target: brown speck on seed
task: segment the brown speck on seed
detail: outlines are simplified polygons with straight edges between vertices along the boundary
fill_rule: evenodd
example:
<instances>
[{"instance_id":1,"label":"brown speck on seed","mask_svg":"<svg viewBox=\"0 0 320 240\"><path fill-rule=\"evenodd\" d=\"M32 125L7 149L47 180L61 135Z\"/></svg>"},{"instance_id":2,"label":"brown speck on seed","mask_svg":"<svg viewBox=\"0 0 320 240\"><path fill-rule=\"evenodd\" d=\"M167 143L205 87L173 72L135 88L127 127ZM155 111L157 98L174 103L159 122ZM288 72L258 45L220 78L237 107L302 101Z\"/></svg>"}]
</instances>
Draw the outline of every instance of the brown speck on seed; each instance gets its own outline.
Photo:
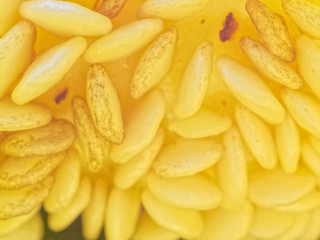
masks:
<instances>
[{"instance_id":1,"label":"brown speck on seed","mask_svg":"<svg viewBox=\"0 0 320 240\"><path fill-rule=\"evenodd\" d=\"M200 22L200 24L204 24L206 20L204 19L203 18Z\"/></svg>"},{"instance_id":2,"label":"brown speck on seed","mask_svg":"<svg viewBox=\"0 0 320 240\"><path fill-rule=\"evenodd\" d=\"M66 99L68 92L68 88L65 88L57 94L54 99L56 103L56 104L60 104L62 101Z\"/></svg>"},{"instance_id":3,"label":"brown speck on seed","mask_svg":"<svg viewBox=\"0 0 320 240\"><path fill-rule=\"evenodd\" d=\"M226 17L226 18L223 25L224 25L224 27L220 32L220 39L222 42L226 42L226 41L231 39L232 36L237 29L238 27L238 23L234 17L233 18L233 13L230 12Z\"/></svg>"},{"instance_id":4,"label":"brown speck on seed","mask_svg":"<svg viewBox=\"0 0 320 240\"><path fill-rule=\"evenodd\" d=\"M124 6L127 1L128 0L97 0L96 5L94 9L98 12L112 19L113 18L115 18L120 12Z\"/></svg>"}]
</instances>

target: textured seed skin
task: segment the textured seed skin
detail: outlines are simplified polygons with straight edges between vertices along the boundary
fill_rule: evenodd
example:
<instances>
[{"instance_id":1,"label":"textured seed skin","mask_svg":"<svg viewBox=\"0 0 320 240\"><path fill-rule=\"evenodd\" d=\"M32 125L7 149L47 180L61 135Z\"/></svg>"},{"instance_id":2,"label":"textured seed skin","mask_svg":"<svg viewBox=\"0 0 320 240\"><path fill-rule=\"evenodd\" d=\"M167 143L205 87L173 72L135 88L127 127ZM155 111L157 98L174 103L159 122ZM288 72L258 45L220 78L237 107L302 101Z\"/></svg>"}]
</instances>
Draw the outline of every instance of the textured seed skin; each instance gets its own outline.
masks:
<instances>
[{"instance_id":1,"label":"textured seed skin","mask_svg":"<svg viewBox=\"0 0 320 240\"><path fill-rule=\"evenodd\" d=\"M123 123L121 109L117 93L114 88L111 81L102 65L95 64L90 67L88 74L87 81L87 97L88 105L92 114L93 119L96 127L102 136L108 141L115 144L122 144L124 136Z\"/></svg>"},{"instance_id":2,"label":"textured seed skin","mask_svg":"<svg viewBox=\"0 0 320 240\"><path fill-rule=\"evenodd\" d=\"M73 125L68 121L63 119L52 120L51 124L38 128L10 133L0 142L0 148L2 152L10 156L19 157L24 157L36 155L41 155L52 154L62 152L68 149L73 143L75 139L76 135L75 129Z\"/></svg>"},{"instance_id":3,"label":"textured seed skin","mask_svg":"<svg viewBox=\"0 0 320 240\"><path fill-rule=\"evenodd\" d=\"M54 170L59 166L66 156L66 152L63 152L55 154L41 156L37 156L27 157L21 158L9 157L2 162L0 166L0 189L16 189L30 185L38 182L43 180Z\"/></svg>"},{"instance_id":4,"label":"textured seed skin","mask_svg":"<svg viewBox=\"0 0 320 240\"><path fill-rule=\"evenodd\" d=\"M182 19L186 17L191 16L204 8L209 2L208 0L170 0L166 1L156 0L148 0L143 3L140 7L137 12L137 16L140 18L153 17L157 17L168 20L173 20L173 21Z\"/></svg>"},{"instance_id":5,"label":"textured seed skin","mask_svg":"<svg viewBox=\"0 0 320 240\"><path fill-rule=\"evenodd\" d=\"M91 44L87 50L84 55L85 60L90 63L108 62L120 59L128 56L132 54L140 49L146 45L155 37L160 33L163 27L163 22L159 19L154 18L150 19L147 19L136 21L118 28L109 34L100 38Z\"/></svg>"},{"instance_id":6,"label":"textured seed skin","mask_svg":"<svg viewBox=\"0 0 320 240\"><path fill-rule=\"evenodd\" d=\"M60 36L68 37L75 36L82 36L91 37L104 35L110 32L112 28L112 23L108 18L89 9L75 3L60 1L45 0L43 1L28 1L20 5L20 13L24 18L28 19L43 28Z\"/></svg>"},{"instance_id":7,"label":"textured seed skin","mask_svg":"<svg viewBox=\"0 0 320 240\"><path fill-rule=\"evenodd\" d=\"M270 53L274 55L287 62L293 62L295 59L295 53L286 24L284 18L280 15L274 12L265 5L258 0L247 0L245 8L249 15L257 31L259 36L263 41L265 46L269 49Z\"/></svg>"},{"instance_id":8,"label":"textured seed skin","mask_svg":"<svg viewBox=\"0 0 320 240\"><path fill-rule=\"evenodd\" d=\"M319 165L320 161L320 156L317 152L308 141L303 141L301 145L301 150L302 160L305 165L306 166L312 171L315 176L319 178L320 176L320 169Z\"/></svg>"},{"instance_id":9,"label":"textured seed skin","mask_svg":"<svg viewBox=\"0 0 320 240\"><path fill-rule=\"evenodd\" d=\"M178 30L176 26L171 26L164 32L157 37L149 46L145 51L140 59L132 79L130 87L130 92L132 97L136 99L142 96L154 86L161 81L168 72L170 70L172 58L174 53L175 46L178 36Z\"/></svg>"},{"instance_id":10,"label":"textured seed skin","mask_svg":"<svg viewBox=\"0 0 320 240\"><path fill-rule=\"evenodd\" d=\"M318 15L319 17L320 11L320 6L308 1L302 0L282 0L282 4L283 8L285 11L299 28L304 32L308 34L311 37L319 39L320 37L320 21Z\"/></svg>"},{"instance_id":11,"label":"textured seed skin","mask_svg":"<svg viewBox=\"0 0 320 240\"><path fill-rule=\"evenodd\" d=\"M96 11L110 18L110 19L114 18L120 13L122 9L125 5L127 1L128 0L97 0L95 8L95 12Z\"/></svg>"},{"instance_id":12,"label":"textured seed skin","mask_svg":"<svg viewBox=\"0 0 320 240\"><path fill-rule=\"evenodd\" d=\"M277 57L272 55L262 44L254 40L249 37L243 37L240 42L241 49L247 54L251 61L261 74L273 81L284 85L289 88L294 89L299 89L303 85L303 81L301 77L297 73L291 65L283 61Z\"/></svg>"},{"instance_id":13,"label":"textured seed skin","mask_svg":"<svg viewBox=\"0 0 320 240\"><path fill-rule=\"evenodd\" d=\"M0 131L17 131L22 130L31 129L43 126L49 123L52 119L52 114L49 109L39 104L35 103L29 103L23 106L18 105L12 102L10 98L6 97L0 101Z\"/></svg>"},{"instance_id":14,"label":"textured seed skin","mask_svg":"<svg viewBox=\"0 0 320 240\"><path fill-rule=\"evenodd\" d=\"M96 172L100 170L103 165L104 161L104 154L103 143L100 135L95 127L87 104L83 98L78 96L74 96L72 100L72 107L74 116L74 120L77 131L77 136L84 153L88 167L92 172Z\"/></svg>"},{"instance_id":15,"label":"textured seed skin","mask_svg":"<svg viewBox=\"0 0 320 240\"><path fill-rule=\"evenodd\" d=\"M180 83L179 89L175 105L174 110L176 117L180 119L192 116L200 109L201 105L206 94L209 80L211 74L212 62L212 54L213 48L212 43L208 41L204 41L199 44L196 49L191 59L188 64Z\"/></svg>"},{"instance_id":16,"label":"textured seed skin","mask_svg":"<svg viewBox=\"0 0 320 240\"><path fill-rule=\"evenodd\" d=\"M216 62L217 67L220 72L222 76L224 81L238 101L248 108L253 112L271 124L277 124L283 121L285 114L284 108L282 106L259 76L249 68L242 65L229 57L223 56L219 56Z\"/></svg>"},{"instance_id":17,"label":"textured seed skin","mask_svg":"<svg viewBox=\"0 0 320 240\"><path fill-rule=\"evenodd\" d=\"M23 20L15 25L9 32L4 35L0 41L0 97L4 96L9 88L18 78L25 70L28 66L32 60L34 56L34 51L33 47L35 43L36 39L36 29L34 25L29 21ZM16 61L18 57L19 61Z\"/></svg>"},{"instance_id":18,"label":"textured seed skin","mask_svg":"<svg viewBox=\"0 0 320 240\"><path fill-rule=\"evenodd\" d=\"M0 219L7 219L29 213L35 208L39 206L40 203L42 203L48 194L51 188L53 183L53 177L49 177L41 182L25 187L15 190L0 190Z\"/></svg>"},{"instance_id":19,"label":"textured seed skin","mask_svg":"<svg viewBox=\"0 0 320 240\"><path fill-rule=\"evenodd\" d=\"M42 54L37 57L28 68L24 74L22 78L18 84L14 89L11 96L13 101L18 104L22 105L29 102L44 93L52 87L56 85L71 68L79 57L80 57L85 50L87 46L86 40L82 37L77 36L67 41L55 46L46 51Z\"/></svg>"}]
</instances>

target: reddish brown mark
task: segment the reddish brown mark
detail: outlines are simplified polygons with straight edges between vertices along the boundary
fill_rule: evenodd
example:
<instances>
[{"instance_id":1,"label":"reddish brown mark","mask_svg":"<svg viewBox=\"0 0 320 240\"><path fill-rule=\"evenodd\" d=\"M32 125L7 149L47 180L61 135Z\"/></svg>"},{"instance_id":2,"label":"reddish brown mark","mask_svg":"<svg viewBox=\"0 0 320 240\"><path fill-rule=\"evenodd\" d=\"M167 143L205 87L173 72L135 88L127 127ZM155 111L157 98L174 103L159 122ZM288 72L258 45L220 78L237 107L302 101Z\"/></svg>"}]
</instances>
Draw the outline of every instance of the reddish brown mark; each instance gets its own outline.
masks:
<instances>
[{"instance_id":1,"label":"reddish brown mark","mask_svg":"<svg viewBox=\"0 0 320 240\"><path fill-rule=\"evenodd\" d=\"M60 104L62 101L66 99L68 92L68 88L65 88L56 95L54 101L55 99L56 104Z\"/></svg>"},{"instance_id":2,"label":"reddish brown mark","mask_svg":"<svg viewBox=\"0 0 320 240\"><path fill-rule=\"evenodd\" d=\"M226 42L226 41L231 39L233 34L234 34L238 27L238 23L234 17L233 18L233 13L229 12L229 14L227 15L223 25L224 25L224 28L221 30L219 35L222 42Z\"/></svg>"}]
</instances>

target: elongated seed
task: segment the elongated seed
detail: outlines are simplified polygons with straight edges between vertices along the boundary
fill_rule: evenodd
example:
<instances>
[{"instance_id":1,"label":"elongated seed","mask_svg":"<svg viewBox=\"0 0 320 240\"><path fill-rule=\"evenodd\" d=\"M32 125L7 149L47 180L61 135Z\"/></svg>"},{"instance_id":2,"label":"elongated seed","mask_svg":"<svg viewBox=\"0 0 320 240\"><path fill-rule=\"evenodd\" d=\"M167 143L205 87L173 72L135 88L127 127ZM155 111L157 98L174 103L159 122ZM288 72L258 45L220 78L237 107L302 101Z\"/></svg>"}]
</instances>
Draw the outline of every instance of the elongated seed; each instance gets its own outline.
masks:
<instances>
[{"instance_id":1,"label":"elongated seed","mask_svg":"<svg viewBox=\"0 0 320 240\"><path fill-rule=\"evenodd\" d=\"M128 0L97 0L96 5L94 9L98 12L112 19L113 18L114 18L120 13L122 9L125 5L127 1Z\"/></svg>"},{"instance_id":2,"label":"elongated seed","mask_svg":"<svg viewBox=\"0 0 320 240\"><path fill-rule=\"evenodd\" d=\"M11 27L13 27L18 21L20 17L19 14L19 7L21 3L25 1L26 0L11 0L10 2L6 1L0 1L0 35L1 37L7 33Z\"/></svg>"}]
</instances>

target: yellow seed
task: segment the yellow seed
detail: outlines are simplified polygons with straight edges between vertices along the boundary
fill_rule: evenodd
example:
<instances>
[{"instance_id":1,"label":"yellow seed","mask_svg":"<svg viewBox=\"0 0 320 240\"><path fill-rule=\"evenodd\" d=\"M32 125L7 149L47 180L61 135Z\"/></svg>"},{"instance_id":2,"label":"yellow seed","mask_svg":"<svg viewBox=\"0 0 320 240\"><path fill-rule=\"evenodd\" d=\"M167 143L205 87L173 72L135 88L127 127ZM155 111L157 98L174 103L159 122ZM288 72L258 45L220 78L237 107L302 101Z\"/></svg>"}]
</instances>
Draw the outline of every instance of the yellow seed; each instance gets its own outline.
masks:
<instances>
[{"instance_id":1,"label":"yellow seed","mask_svg":"<svg viewBox=\"0 0 320 240\"><path fill-rule=\"evenodd\" d=\"M89 202L91 193L91 179L85 176L82 178L76 193L69 204L68 205L49 215L48 220L48 225L52 231L61 231L67 228L81 213L87 206Z\"/></svg>"},{"instance_id":2,"label":"yellow seed","mask_svg":"<svg viewBox=\"0 0 320 240\"><path fill-rule=\"evenodd\" d=\"M294 215L289 213L284 213L268 209L258 208L255 212L250 231L250 235L251 235L259 239L277 239L277 237L287 231L290 227L294 220Z\"/></svg>"},{"instance_id":3,"label":"yellow seed","mask_svg":"<svg viewBox=\"0 0 320 240\"><path fill-rule=\"evenodd\" d=\"M29 213L22 215L14 217L4 220L0 220L0 237L2 240L2 237L13 232L17 229L19 228L30 220L39 212L40 208L40 206L37 206Z\"/></svg>"},{"instance_id":4,"label":"yellow seed","mask_svg":"<svg viewBox=\"0 0 320 240\"><path fill-rule=\"evenodd\" d=\"M309 134L308 138L309 142L314 150L320 155L320 139L310 134Z\"/></svg>"},{"instance_id":5,"label":"yellow seed","mask_svg":"<svg viewBox=\"0 0 320 240\"><path fill-rule=\"evenodd\" d=\"M180 84L176 101L174 108L174 111L177 118L184 118L189 117L195 114L200 108L207 91L208 83L211 75L212 63L212 54L213 48L212 43L208 41L204 41L198 45L192 57L189 62L182 78Z\"/></svg>"},{"instance_id":6,"label":"yellow seed","mask_svg":"<svg viewBox=\"0 0 320 240\"><path fill-rule=\"evenodd\" d=\"M317 99L310 95L303 92L286 89L282 89L281 94L284 104L290 114L298 125L305 130L319 138L320 138L320 104Z\"/></svg>"},{"instance_id":7,"label":"yellow seed","mask_svg":"<svg viewBox=\"0 0 320 240\"><path fill-rule=\"evenodd\" d=\"M320 61L320 48L312 39L305 35L301 35L295 39L295 43L297 54L297 67L300 73L307 85L309 85L310 89L315 93L318 98L320 98L320 85L319 81L320 75L319 67Z\"/></svg>"},{"instance_id":8,"label":"yellow seed","mask_svg":"<svg viewBox=\"0 0 320 240\"><path fill-rule=\"evenodd\" d=\"M139 222L136 233L135 234L133 238L133 240L151 240L149 239L156 240L178 240L179 238L178 234L175 233L165 228L163 228L159 226L155 223L153 221L146 213L143 213L140 217Z\"/></svg>"},{"instance_id":9,"label":"yellow seed","mask_svg":"<svg viewBox=\"0 0 320 240\"><path fill-rule=\"evenodd\" d=\"M140 7L137 11L137 16L140 18L153 17L157 17L168 20L179 20L186 17L196 14L204 8L209 2L209 0L169 0L165 1L159 0L146 0Z\"/></svg>"},{"instance_id":10,"label":"yellow seed","mask_svg":"<svg viewBox=\"0 0 320 240\"><path fill-rule=\"evenodd\" d=\"M310 211L320 206L320 192L318 191L314 191L294 202L290 204L276 206L274 209L278 211L285 212L291 212L295 213L300 214L304 212Z\"/></svg>"},{"instance_id":11,"label":"yellow seed","mask_svg":"<svg viewBox=\"0 0 320 240\"><path fill-rule=\"evenodd\" d=\"M156 36L160 33L163 27L163 22L159 19L143 19L145 20L136 21L118 28L107 35L97 40L90 45L84 56L86 60L90 63L95 63L111 61L115 60L129 56L140 49L145 46Z\"/></svg>"},{"instance_id":12,"label":"yellow seed","mask_svg":"<svg viewBox=\"0 0 320 240\"><path fill-rule=\"evenodd\" d=\"M98 132L95 127L90 113L87 104L83 98L78 96L74 96L72 100L72 106L74 118L75 125L77 130L77 136L79 140L81 146L83 150L88 167L92 172L96 172L100 170L103 165L104 161L104 154L103 143L101 138Z\"/></svg>"},{"instance_id":13,"label":"yellow seed","mask_svg":"<svg viewBox=\"0 0 320 240\"><path fill-rule=\"evenodd\" d=\"M20 5L20 14L25 18L30 20L42 28L61 36L85 36L90 37L104 35L110 32L112 28L112 22L106 17L89 9L77 4L69 2L48 0L44 0L42 1L28 1Z\"/></svg>"},{"instance_id":14,"label":"yellow seed","mask_svg":"<svg viewBox=\"0 0 320 240\"><path fill-rule=\"evenodd\" d=\"M127 1L128 0L97 0L95 8L95 12L96 11L112 19L113 18L114 18L120 13L122 9L125 5Z\"/></svg>"},{"instance_id":15,"label":"yellow seed","mask_svg":"<svg viewBox=\"0 0 320 240\"><path fill-rule=\"evenodd\" d=\"M223 197L222 206L225 209L233 209L244 203L247 197L247 185L248 185L246 161L246 151L239 131L236 127L232 127L224 134L223 139L224 147L225 151L223 157L218 163L218 176L220 184L221 189L223 193Z\"/></svg>"},{"instance_id":16,"label":"yellow seed","mask_svg":"<svg viewBox=\"0 0 320 240\"><path fill-rule=\"evenodd\" d=\"M259 36L272 54L287 62L293 62L295 59L295 53L286 24L284 18L280 15L274 12L265 5L258 0L247 0L246 5L246 9L257 31Z\"/></svg>"},{"instance_id":17,"label":"yellow seed","mask_svg":"<svg viewBox=\"0 0 320 240\"><path fill-rule=\"evenodd\" d=\"M72 149L69 152L66 158L62 164L58 168L54 174L55 180L51 190L44 203L45 210L49 213L53 213L67 206L70 202L76 193L80 182L81 169L79 157L76 151Z\"/></svg>"},{"instance_id":18,"label":"yellow seed","mask_svg":"<svg viewBox=\"0 0 320 240\"><path fill-rule=\"evenodd\" d=\"M24 20L15 25L6 35L1 38L0 43L0 57L1 55L0 64L0 97L3 97L6 93L8 89L26 69L32 60L34 53L33 47L36 40L36 29L34 25L30 22Z\"/></svg>"},{"instance_id":19,"label":"yellow seed","mask_svg":"<svg viewBox=\"0 0 320 240\"><path fill-rule=\"evenodd\" d=\"M171 66L171 62L173 55L178 35L178 30L176 26L171 26L164 32L155 39L145 51L139 61L134 74L130 87L130 92L132 97L136 99L142 96L154 86L161 81L168 72Z\"/></svg>"},{"instance_id":20,"label":"yellow seed","mask_svg":"<svg viewBox=\"0 0 320 240\"><path fill-rule=\"evenodd\" d=\"M310 212L310 217L307 225L303 232L303 233L300 238L301 240L305 240L316 239L318 238L320 234L320 230L318 227L320 224L320 208L316 208L316 209Z\"/></svg>"},{"instance_id":21,"label":"yellow seed","mask_svg":"<svg viewBox=\"0 0 320 240\"><path fill-rule=\"evenodd\" d=\"M293 89L297 89L301 87L304 81L301 78L291 66L291 65L283 61L277 57L272 55L262 44L254 40L249 37L243 37L240 42L240 46L250 59L253 64L259 71L263 75L269 79L273 81L281 84Z\"/></svg>"},{"instance_id":22,"label":"yellow seed","mask_svg":"<svg viewBox=\"0 0 320 240\"><path fill-rule=\"evenodd\" d=\"M37 155L43 155L56 153L64 151L68 149L74 142L76 133L74 127L71 123L66 120L62 119L54 120L49 124L39 128L9 133L0 143L0 147L1 151L7 155L17 157L23 157Z\"/></svg>"},{"instance_id":23,"label":"yellow seed","mask_svg":"<svg viewBox=\"0 0 320 240\"><path fill-rule=\"evenodd\" d=\"M53 177L49 177L41 182L25 187L15 190L6 190L0 189L0 219L6 219L29 213L41 204L47 196L51 188L53 183Z\"/></svg>"},{"instance_id":24,"label":"yellow seed","mask_svg":"<svg viewBox=\"0 0 320 240\"><path fill-rule=\"evenodd\" d=\"M139 193L134 190L121 190L116 188L112 188L108 202L106 211L105 226L105 235L108 240L124 240L131 239L135 231L140 211L140 198Z\"/></svg>"},{"instance_id":25,"label":"yellow seed","mask_svg":"<svg viewBox=\"0 0 320 240\"><path fill-rule=\"evenodd\" d=\"M21 3L25 1L26 0L10 0L12 1L1 0L0 3L0 37L1 37L7 33L7 31L17 23L20 17L19 14L19 7Z\"/></svg>"},{"instance_id":26,"label":"yellow seed","mask_svg":"<svg viewBox=\"0 0 320 240\"><path fill-rule=\"evenodd\" d=\"M143 205L145 209L152 219L158 224L163 227L175 232L180 236L184 238L191 239L198 237L202 232L204 227L204 223L201 215L199 211L192 210L174 206L165 203L161 201L154 197L155 196L146 189L142 194L142 199Z\"/></svg>"},{"instance_id":27,"label":"yellow seed","mask_svg":"<svg viewBox=\"0 0 320 240\"><path fill-rule=\"evenodd\" d=\"M320 178L320 156L314 148L306 141L304 141L301 146L301 153L303 162L313 173L316 177Z\"/></svg>"},{"instance_id":28,"label":"yellow seed","mask_svg":"<svg viewBox=\"0 0 320 240\"><path fill-rule=\"evenodd\" d=\"M212 216L208 222L202 234L198 239L201 240L207 240L212 239L216 240L237 239L242 239L248 231L251 225L253 216L253 209L252 205L247 202L238 208L234 210L224 210L220 208L214 211Z\"/></svg>"},{"instance_id":29,"label":"yellow seed","mask_svg":"<svg viewBox=\"0 0 320 240\"><path fill-rule=\"evenodd\" d=\"M300 136L299 131L295 123L289 114L286 114L285 120L283 122L276 126L275 131L275 141L280 162L284 171L289 173L293 173L297 170L300 156Z\"/></svg>"},{"instance_id":30,"label":"yellow seed","mask_svg":"<svg viewBox=\"0 0 320 240\"><path fill-rule=\"evenodd\" d=\"M82 232L85 239L89 240L93 240L98 239L101 231L103 227L105 212L107 197L107 187L106 182L102 179L95 180L91 196L90 201L87 207L82 214Z\"/></svg>"},{"instance_id":31,"label":"yellow seed","mask_svg":"<svg viewBox=\"0 0 320 240\"><path fill-rule=\"evenodd\" d=\"M80 57L85 50L87 46L86 40L82 37L74 37L74 38L53 47L37 57L34 61L28 68L20 81L13 91L12 94L12 100L16 103L21 105L31 101L44 93L52 87L56 85L71 68L79 57ZM42 1L36 1L40 3L44 1ZM48 19L48 16L45 17Z\"/></svg>"},{"instance_id":32,"label":"yellow seed","mask_svg":"<svg viewBox=\"0 0 320 240\"><path fill-rule=\"evenodd\" d=\"M148 174L147 183L148 188L153 195L160 200L176 206L190 209L201 210L207 210L217 208L221 202L222 198L221 192L211 181L211 179L205 177L199 174L197 175L175 178L161 178L152 172Z\"/></svg>"},{"instance_id":33,"label":"yellow seed","mask_svg":"<svg viewBox=\"0 0 320 240\"><path fill-rule=\"evenodd\" d=\"M271 169L275 167L277 163L277 154L272 134L266 123L265 123L248 109L242 105L238 105L235 112L237 123L244 139L248 147L258 162L261 166L267 169Z\"/></svg>"},{"instance_id":34,"label":"yellow seed","mask_svg":"<svg viewBox=\"0 0 320 240\"><path fill-rule=\"evenodd\" d=\"M51 121L52 117L50 110L39 104L35 103L30 103L23 106L17 105L11 101L11 99L6 97L0 101L0 131L16 131L30 129L39 127L43 126L47 124Z\"/></svg>"},{"instance_id":35,"label":"yellow seed","mask_svg":"<svg viewBox=\"0 0 320 240\"><path fill-rule=\"evenodd\" d=\"M114 172L113 179L114 184L119 188L123 189L127 189L133 186L149 169L153 161L157 155L161 148L163 143L165 133L163 129L159 129L158 133L150 145L145 149L132 158L128 163L118 165Z\"/></svg>"},{"instance_id":36,"label":"yellow seed","mask_svg":"<svg viewBox=\"0 0 320 240\"><path fill-rule=\"evenodd\" d=\"M229 57L224 56L220 56L216 62L218 69L222 75L224 81L231 91L232 93L239 101L253 112L271 124L277 124L283 121L285 116L285 112L282 106L279 102L274 96L267 86L260 77L260 76L250 69L242 65Z\"/></svg>"},{"instance_id":37,"label":"yellow seed","mask_svg":"<svg viewBox=\"0 0 320 240\"><path fill-rule=\"evenodd\" d=\"M177 141L169 145L162 149L155 161L153 165L154 170L159 176L166 177L171 177L188 176L204 170L210 167L216 163L220 158L222 154L222 149L221 145L217 144L211 140L201 139L195 139L191 140L183 139L178 139Z\"/></svg>"},{"instance_id":38,"label":"yellow seed","mask_svg":"<svg viewBox=\"0 0 320 240\"><path fill-rule=\"evenodd\" d=\"M117 93L114 88L111 81L102 65L95 64L90 67L88 74L87 81L87 97L88 105L91 111L94 122L98 130L103 137L108 141L115 144L119 144L123 142L124 134L121 110L119 101Z\"/></svg>"},{"instance_id":39,"label":"yellow seed","mask_svg":"<svg viewBox=\"0 0 320 240\"><path fill-rule=\"evenodd\" d=\"M2 240L18 240L25 239L26 237L30 240L42 240L44 236L44 224L42 218L40 214L37 214L35 217L15 231L13 232L8 235L1 237Z\"/></svg>"},{"instance_id":40,"label":"yellow seed","mask_svg":"<svg viewBox=\"0 0 320 240\"><path fill-rule=\"evenodd\" d=\"M40 156L34 156L30 157L20 158L9 157L2 162L0 166L0 188L5 189L15 189L34 184L45 179L53 170L59 166L66 156L66 152L62 152L56 154Z\"/></svg>"},{"instance_id":41,"label":"yellow seed","mask_svg":"<svg viewBox=\"0 0 320 240\"><path fill-rule=\"evenodd\" d=\"M318 2L316 1L312 2L304 0L282 0L282 4L283 8L293 21L302 31L306 33L311 37L316 38L320 38L320 19L319 21L320 8L319 4L314 4Z\"/></svg>"},{"instance_id":42,"label":"yellow seed","mask_svg":"<svg viewBox=\"0 0 320 240\"><path fill-rule=\"evenodd\" d=\"M303 168L299 168L296 173L292 174L288 174L277 168L277 169L267 171L267 170L257 172L250 176L249 181L249 199L255 204L259 206L266 207L271 207L279 205L288 204L292 203L305 196L312 191L315 187L315 180L314 176Z\"/></svg>"},{"instance_id":43,"label":"yellow seed","mask_svg":"<svg viewBox=\"0 0 320 240\"><path fill-rule=\"evenodd\" d=\"M174 120L170 123L168 127L170 131L172 131L185 138L202 138L220 134L228 129L231 125L231 119L227 116L217 114L205 108L201 108L197 113L190 117L183 119L178 119Z\"/></svg>"},{"instance_id":44,"label":"yellow seed","mask_svg":"<svg viewBox=\"0 0 320 240\"><path fill-rule=\"evenodd\" d=\"M114 146L111 151L111 158L114 162L119 163L126 163L133 157L140 152L152 142L158 130L160 124L164 116L165 110L165 101L164 97L160 91L154 91L144 97L138 105L134 110L127 122L125 126L125 138L122 144Z\"/></svg>"}]
</instances>

